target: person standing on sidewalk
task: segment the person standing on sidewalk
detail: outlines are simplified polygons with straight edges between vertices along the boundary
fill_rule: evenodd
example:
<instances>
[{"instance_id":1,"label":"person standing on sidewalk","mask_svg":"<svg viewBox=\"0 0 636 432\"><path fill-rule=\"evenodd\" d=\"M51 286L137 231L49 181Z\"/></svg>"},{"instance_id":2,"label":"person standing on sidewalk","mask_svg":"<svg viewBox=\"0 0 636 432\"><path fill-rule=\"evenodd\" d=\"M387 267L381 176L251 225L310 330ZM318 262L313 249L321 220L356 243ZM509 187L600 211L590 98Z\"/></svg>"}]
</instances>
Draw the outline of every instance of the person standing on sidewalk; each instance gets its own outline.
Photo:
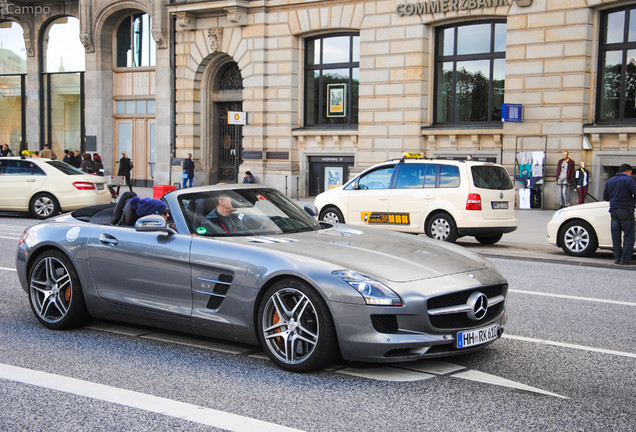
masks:
<instances>
[{"instance_id":1,"label":"person standing on sidewalk","mask_svg":"<svg viewBox=\"0 0 636 432\"><path fill-rule=\"evenodd\" d=\"M192 186L194 175L195 166L192 160L192 154L188 153L186 157L182 162L183 182L183 188L189 187L191 188ZM189 186L186 185L189 183Z\"/></svg>"},{"instance_id":2,"label":"person standing on sidewalk","mask_svg":"<svg viewBox=\"0 0 636 432\"><path fill-rule=\"evenodd\" d=\"M131 182L131 171L133 167L133 164L131 160L123 150L121 153L122 156L119 161L119 165L117 175L125 177L126 184L129 188L130 192L134 191L133 190ZM119 195L120 187L119 185L117 188L117 195Z\"/></svg>"},{"instance_id":3,"label":"person standing on sidewalk","mask_svg":"<svg viewBox=\"0 0 636 432\"><path fill-rule=\"evenodd\" d=\"M607 181L603 194L603 199L610 202L611 226L611 231L613 248L615 263L619 264L630 265L635 263L632 260L633 249L635 240L635 230L634 209L636 202L636 183L631 176L632 172L632 167L628 164L622 164L619 168L617 174ZM621 234L623 234L622 245L621 244Z\"/></svg>"}]
</instances>

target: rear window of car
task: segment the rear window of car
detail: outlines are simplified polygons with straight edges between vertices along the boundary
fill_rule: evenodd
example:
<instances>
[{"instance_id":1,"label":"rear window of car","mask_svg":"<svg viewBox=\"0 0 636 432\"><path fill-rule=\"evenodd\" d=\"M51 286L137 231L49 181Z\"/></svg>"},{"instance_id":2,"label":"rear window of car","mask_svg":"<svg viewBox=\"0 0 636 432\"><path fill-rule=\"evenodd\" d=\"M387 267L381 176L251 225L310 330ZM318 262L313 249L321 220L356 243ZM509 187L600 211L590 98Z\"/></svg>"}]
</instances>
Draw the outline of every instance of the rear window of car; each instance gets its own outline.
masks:
<instances>
[{"instance_id":1,"label":"rear window of car","mask_svg":"<svg viewBox=\"0 0 636 432\"><path fill-rule=\"evenodd\" d=\"M45 175L42 169L38 167L35 163L27 160L0 160L0 175Z\"/></svg>"},{"instance_id":2,"label":"rear window of car","mask_svg":"<svg viewBox=\"0 0 636 432\"><path fill-rule=\"evenodd\" d=\"M497 190L508 190L514 188L510 177L504 168L499 166L482 165L480 166L475 166L471 167L471 171L473 179L474 186L478 188Z\"/></svg>"},{"instance_id":3,"label":"rear window of car","mask_svg":"<svg viewBox=\"0 0 636 432\"><path fill-rule=\"evenodd\" d=\"M55 160L51 160L46 162L46 163L62 172L67 175L83 175L86 173L64 162Z\"/></svg>"}]
</instances>

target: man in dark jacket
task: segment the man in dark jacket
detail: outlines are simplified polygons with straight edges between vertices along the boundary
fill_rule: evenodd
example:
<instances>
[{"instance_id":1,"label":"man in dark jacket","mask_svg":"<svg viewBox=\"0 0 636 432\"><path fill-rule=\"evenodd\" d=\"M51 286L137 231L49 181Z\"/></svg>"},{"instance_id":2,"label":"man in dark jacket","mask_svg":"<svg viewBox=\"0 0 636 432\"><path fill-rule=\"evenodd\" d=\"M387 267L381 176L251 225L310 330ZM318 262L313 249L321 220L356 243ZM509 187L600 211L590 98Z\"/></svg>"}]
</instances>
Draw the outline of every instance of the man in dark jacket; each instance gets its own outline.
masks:
<instances>
[{"instance_id":1,"label":"man in dark jacket","mask_svg":"<svg viewBox=\"0 0 636 432\"><path fill-rule=\"evenodd\" d=\"M635 264L632 260L633 249L635 240L635 230L634 209L636 201L636 183L631 176L632 172L632 167L628 164L624 164L620 166L617 174L606 182L605 188L603 194L603 199L610 202L611 226L611 231L615 263L628 265ZM621 234L623 234L622 245L621 244Z\"/></svg>"},{"instance_id":2,"label":"man in dark jacket","mask_svg":"<svg viewBox=\"0 0 636 432\"><path fill-rule=\"evenodd\" d=\"M182 162L183 182L183 188L190 187L191 189L193 183L194 173L195 166L192 160L192 154L188 153L186 157ZM186 184L189 183L189 186Z\"/></svg>"}]
</instances>

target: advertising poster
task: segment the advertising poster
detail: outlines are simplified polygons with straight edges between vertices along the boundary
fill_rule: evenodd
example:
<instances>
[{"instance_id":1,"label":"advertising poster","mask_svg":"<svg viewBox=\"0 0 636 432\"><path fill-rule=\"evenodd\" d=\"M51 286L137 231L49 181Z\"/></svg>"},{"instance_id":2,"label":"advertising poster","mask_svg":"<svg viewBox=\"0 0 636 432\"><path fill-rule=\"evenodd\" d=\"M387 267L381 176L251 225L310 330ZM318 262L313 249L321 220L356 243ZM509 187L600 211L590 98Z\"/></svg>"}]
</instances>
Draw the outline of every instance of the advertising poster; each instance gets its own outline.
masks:
<instances>
[{"instance_id":1,"label":"advertising poster","mask_svg":"<svg viewBox=\"0 0 636 432\"><path fill-rule=\"evenodd\" d=\"M342 117L346 116L346 84L330 84L327 86L328 92L328 108L327 117Z\"/></svg>"}]
</instances>

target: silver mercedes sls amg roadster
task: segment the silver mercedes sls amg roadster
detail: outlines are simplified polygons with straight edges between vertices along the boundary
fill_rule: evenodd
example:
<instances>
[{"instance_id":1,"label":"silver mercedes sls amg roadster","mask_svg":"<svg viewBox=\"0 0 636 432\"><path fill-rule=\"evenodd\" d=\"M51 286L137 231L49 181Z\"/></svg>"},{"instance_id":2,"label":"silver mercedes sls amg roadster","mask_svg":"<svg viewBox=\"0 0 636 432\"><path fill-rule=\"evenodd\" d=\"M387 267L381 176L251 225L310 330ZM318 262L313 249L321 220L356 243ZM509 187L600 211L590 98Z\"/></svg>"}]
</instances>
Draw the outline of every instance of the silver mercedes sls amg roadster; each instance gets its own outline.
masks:
<instances>
[{"instance_id":1,"label":"silver mercedes sls amg roadster","mask_svg":"<svg viewBox=\"0 0 636 432\"><path fill-rule=\"evenodd\" d=\"M62 215L24 230L17 253L17 271L36 319L50 329L67 329L81 326L93 318L121 321L259 345L280 368L298 373L323 368L339 359L370 362L397 362L469 352L483 347L501 337L506 320L507 282L497 270L478 255L451 244L418 236L317 222L313 205L302 209L275 189L260 185L220 185L177 190L162 197L168 211L139 217L127 191L117 204L93 206Z\"/></svg>"}]
</instances>

